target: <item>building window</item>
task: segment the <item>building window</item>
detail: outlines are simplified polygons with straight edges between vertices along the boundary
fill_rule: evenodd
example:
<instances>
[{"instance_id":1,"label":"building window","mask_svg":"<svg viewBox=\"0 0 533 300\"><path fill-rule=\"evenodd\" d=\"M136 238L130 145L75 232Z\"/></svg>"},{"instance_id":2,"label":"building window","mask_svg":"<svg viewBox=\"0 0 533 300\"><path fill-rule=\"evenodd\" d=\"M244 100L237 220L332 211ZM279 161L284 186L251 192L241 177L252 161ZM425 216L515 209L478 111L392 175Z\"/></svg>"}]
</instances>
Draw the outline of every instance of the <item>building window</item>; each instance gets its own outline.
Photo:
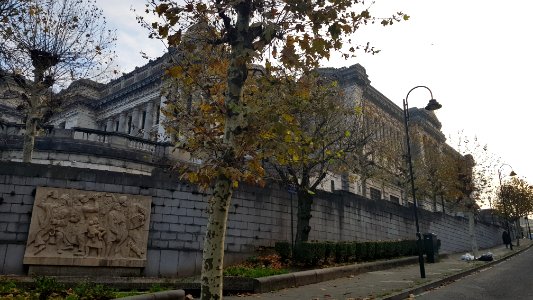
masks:
<instances>
[{"instance_id":1,"label":"building window","mask_svg":"<svg viewBox=\"0 0 533 300\"><path fill-rule=\"evenodd\" d=\"M144 111L142 112L141 125L141 129L145 129L146 113L146 111Z\"/></svg>"},{"instance_id":2,"label":"building window","mask_svg":"<svg viewBox=\"0 0 533 300\"><path fill-rule=\"evenodd\" d=\"M373 200L381 200L381 191L377 189L373 188L370 188L370 198Z\"/></svg>"},{"instance_id":3,"label":"building window","mask_svg":"<svg viewBox=\"0 0 533 300\"><path fill-rule=\"evenodd\" d=\"M391 195L390 196L390 201L396 203L400 203L400 201L399 197L398 197Z\"/></svg>"},{"instance_id":4,"label":"building window","mask_svg":"<svg viewBox=\"0 0 533 300\"><path fill-rule=\"evenodd\" d=\"M156 115L156 120L155 124L159 124L160 116L160 106L157 106Z\"/></svg>"},{"instance_id":5,"label":"building window","mask_svg":"<svg viewBox=\"0 0 533 300\"><path fill-rule=\"evenodd\" d=\"M58 128L63 129L67 128L66 127L66 122L63 122L59 124L58 127Z\"/></svg>"},{"instance_id":6,"label":"building window","mask_svg":"<svg viewBox=\"0 0 533 300\"><path fill-rule=\"evenodd\" d=\"M119 130L119 121L116 121L115 124L115 132L118 132Z\"/></svg>"},{"instance_id":7,"label":"building window","mask_svg":"<svg viewBox=\"0 0 533 300\"><path fill-rule=\"evenodd\" d=\"M128 134L131 134L132 128L132 116L129 116L128 119L127 125L128 127L128 131L127 129Z\"/></svg>"},{"instance_id":8,"label":"building window","mask_svg":"<svg viewBox=\"0 0 533 300\"><path fill-rule=\"evenodd\" d=\"M335 181L333 180L330 181L331 190L332 192L335 191Z\"/></svg>"}]
</instances>

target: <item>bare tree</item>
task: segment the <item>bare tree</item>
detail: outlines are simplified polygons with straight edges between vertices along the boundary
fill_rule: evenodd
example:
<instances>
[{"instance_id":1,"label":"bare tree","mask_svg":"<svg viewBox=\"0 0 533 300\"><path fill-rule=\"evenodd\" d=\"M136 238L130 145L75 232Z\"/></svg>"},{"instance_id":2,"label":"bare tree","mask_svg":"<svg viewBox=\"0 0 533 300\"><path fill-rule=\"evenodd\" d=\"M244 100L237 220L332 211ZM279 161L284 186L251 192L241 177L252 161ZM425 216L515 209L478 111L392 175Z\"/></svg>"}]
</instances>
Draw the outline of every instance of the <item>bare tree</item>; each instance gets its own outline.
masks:
<instances>
[{"instance_id":1,"label":"bare tree","mask_svg":"<svg viewBox=\"0 0 533 300\"><path fill-rule=\"evenodd\" d=\"M0 35L3 41L0 58L0 69L4 70L3 75L3 94L19 98L26 116L26 130L24 138L23 161L31 162L37 128L45 116L54 105L52 89L79 78L95 78L106 73L114 57L114 53L111 49L116 39L114 32L108 29L104 16L93 0L25 0L23 1L9 1L0 7L7 12L3 17Z\"/></svg>"}]
</instances>

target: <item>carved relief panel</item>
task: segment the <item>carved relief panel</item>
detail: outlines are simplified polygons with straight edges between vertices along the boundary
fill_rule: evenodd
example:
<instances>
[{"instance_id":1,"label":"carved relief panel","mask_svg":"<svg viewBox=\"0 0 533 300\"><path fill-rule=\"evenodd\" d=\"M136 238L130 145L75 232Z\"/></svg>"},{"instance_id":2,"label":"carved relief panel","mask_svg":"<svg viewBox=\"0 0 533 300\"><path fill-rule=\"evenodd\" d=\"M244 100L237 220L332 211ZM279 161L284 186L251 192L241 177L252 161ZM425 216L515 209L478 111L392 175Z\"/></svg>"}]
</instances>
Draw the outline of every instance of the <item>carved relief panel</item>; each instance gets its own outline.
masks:
<instances>
[{"instance_id":1,"label":"carved relief panel","mask_svg":"<svg viewBox=\"0 0 533 300\"><path fill-rule=\"evenodd\" d=\"M36 193L29 233L24 258L24 264L41 265L107 266L140 267L145 266L151 203L151 197L147 196L44 187L38 187Z\"/></svg>"}]
</instances>

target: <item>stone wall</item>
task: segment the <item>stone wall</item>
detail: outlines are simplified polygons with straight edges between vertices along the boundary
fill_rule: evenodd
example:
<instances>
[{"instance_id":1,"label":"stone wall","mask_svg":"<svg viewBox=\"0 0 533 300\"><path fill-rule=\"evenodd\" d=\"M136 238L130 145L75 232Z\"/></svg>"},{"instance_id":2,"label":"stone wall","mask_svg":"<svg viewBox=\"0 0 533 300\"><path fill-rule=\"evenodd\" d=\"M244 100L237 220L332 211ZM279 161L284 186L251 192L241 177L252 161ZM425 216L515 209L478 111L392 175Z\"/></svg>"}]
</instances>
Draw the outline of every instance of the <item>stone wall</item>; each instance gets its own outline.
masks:
<instances>
[{"instance_id":1,"label":"stone wall","mask_svg":"<svg viewBox=\"0 0 533 300\"><path fill-rule=\"evenodd\" d=\"M208 195L195 187L179 181L174 175L156 168L150 176L50 165L28 164L13 162L0 162L0 274L25 274L27 270L22 263L36 189L40 186L151 196L152 200L148 242L147 265L143 271L145 276L185 276L200 272L201 251L207 218L205 211ZM314 202L311 239L336 241L341 240L369 240L414 239L414 227L412 209L385 201L373 201L348 193L325 193L318 193ZM243 187L236 191L231 204L226 243L226 263L236 262L259 246L272 246L276 241L291 240L291 199L285 191L274 188ZM442 241L442 251L447 252L469 250L467 219L422 211L420 217L422 232L435 232ZM478 222L476 227L478 244L482 247L488 247L500 243L500 229L495 226ZM296 199L292 199L292 203L296 206Z\"/></svg>"}]
</instances>

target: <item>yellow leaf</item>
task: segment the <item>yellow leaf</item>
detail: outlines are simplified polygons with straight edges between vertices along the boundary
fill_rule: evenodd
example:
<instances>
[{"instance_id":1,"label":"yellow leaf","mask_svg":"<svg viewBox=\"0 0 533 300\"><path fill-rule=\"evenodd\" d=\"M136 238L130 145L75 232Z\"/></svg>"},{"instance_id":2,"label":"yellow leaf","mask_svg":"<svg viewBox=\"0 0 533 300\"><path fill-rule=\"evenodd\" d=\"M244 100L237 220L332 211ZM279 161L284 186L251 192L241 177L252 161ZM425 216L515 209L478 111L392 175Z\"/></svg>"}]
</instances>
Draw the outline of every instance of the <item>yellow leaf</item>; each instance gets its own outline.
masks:
<instances>
[{"instance_id":1,"label":"yellow leaf","mask_svg":"<svg viewBox=\"0 0 533 300\"><path fill-rule=\"evenodd\" d=\"M290 115L285 113L286 114L282 114L283 119L288 122L292 122L294 119L294 117Z\"/></svg>"},{"instance_id":2,"label":"yellow leaf","mask_svg":"<svg viewBox=\"0 0 533 300\"><path fill-rule=\"evenodd\" d=\"M238 188L239 184L239 182L235 180L234 180L232 184L233 186L233 188Z\"/></svg>"},{"instance_id":3,"label":"yellow leaf","mask_svg":"<svg viewBox=\"0 0 533 300\"><path fill-rule=\"evenodd\" d=\"M180 66L175 66L171 67L166 70L166 74L172 77L179 78L182 76L183 72L183 68Z\"/></svg>"}]
</instances>

